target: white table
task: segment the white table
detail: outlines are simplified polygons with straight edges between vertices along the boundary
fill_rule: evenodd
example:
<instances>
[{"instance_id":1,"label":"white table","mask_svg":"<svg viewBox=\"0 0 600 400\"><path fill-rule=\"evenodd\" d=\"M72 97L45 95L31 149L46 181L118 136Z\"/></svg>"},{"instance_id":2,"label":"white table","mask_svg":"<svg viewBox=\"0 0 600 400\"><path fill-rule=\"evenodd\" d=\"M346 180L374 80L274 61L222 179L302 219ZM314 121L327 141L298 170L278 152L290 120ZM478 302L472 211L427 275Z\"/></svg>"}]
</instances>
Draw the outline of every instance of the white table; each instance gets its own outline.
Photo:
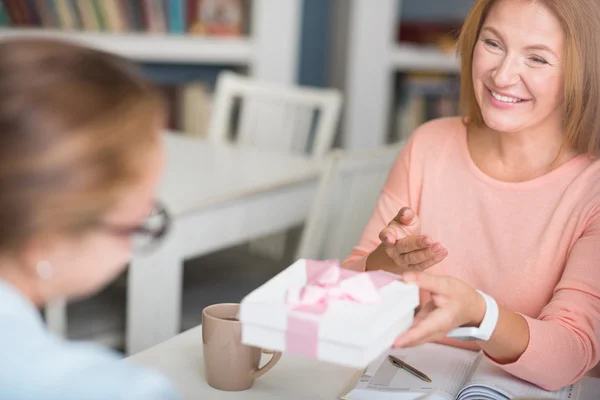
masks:
<instances>
[{"instance_id":1,"label":"white table","mask_svg":"<svg viewBox=\"0 0 600 400\"><path fill-rule=\"evenodd\" d=\"M127 361L160 371L169 377L182 395L182 400L200 400L204 399L219 400L267 400L272 399L335 400L346 391L353 379L361 371L354 369L335 365L301 357L286 355L266 374L256 380L254 386L248 390L239 392L225 392L214 389L206 383L202 353L202 327L198 326L174 337L152 348L148 349L128 358ZM583 377L578 399L586 400L597 399L600 392L600 378ZM436 398L435 391L419 396L418 400L426 400ZM271 356L264 354L261 365L265 364Z\"/></svg>"},{"instance_id":2,"label":"white table","mask_svg":"<svg viewBox=\"0 0 600 400\"><path fill-rule=\"evenodd\" d=\"M127 297L126 349L128 354L134 354L176 335L179 331L181 316L182 272L184 259L201 255L301 224L306 218L317 187L319 175L319 163L307 157L214 143L168 133L165 138L167 165L158 196L166 206L173 218L172 230L157 250L150 254L135 257L129 269Z\"/></svg>"},{"instance_id":3,"label":"white table","mask_svg":"<svg viewBox=\"0 0 600 400\"><path fill-rule=\"evenodd\" d=\"M338 398L358 371L353 369L300 357L284 355L277 365L263 376L257 379L251 389L240 392L225 392L214 389L206 383L202 353L202 330L200 326L187 331L156 346L128 358L128 361L158 370L169 376L185 400L209 399L213 400L230 399L255 399L266 400L271 399L334 400ZM269 359L271 355L264 355L263 364Z\"/></svg>"}]
</instances>

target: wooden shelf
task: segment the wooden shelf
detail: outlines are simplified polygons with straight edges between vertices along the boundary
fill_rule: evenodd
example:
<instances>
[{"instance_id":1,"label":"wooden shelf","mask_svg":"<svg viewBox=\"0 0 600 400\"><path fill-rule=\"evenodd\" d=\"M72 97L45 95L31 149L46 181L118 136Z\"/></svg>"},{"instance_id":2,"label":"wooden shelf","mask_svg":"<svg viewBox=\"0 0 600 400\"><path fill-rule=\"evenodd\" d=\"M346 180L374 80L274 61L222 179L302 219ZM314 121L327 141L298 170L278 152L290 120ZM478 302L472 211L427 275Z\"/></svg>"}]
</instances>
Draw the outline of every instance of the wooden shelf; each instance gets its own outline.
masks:
<instances>
[{"instance_id":1,"label":"wooden shelf","mask_svg":"<svg viewBox=\"0 0 600 400\"><path fill-rule=\"evenodd\" d=\"M424 47L422 46L402 43L395 46L392 52L391 58L392 68L399 71L429 71L452 72L459 72L459 67L458 58L452 54L447 54L434 47Z\"/></svg>"},{"instance_id":2,"label":"wooden shelf","mask_svg":"<svg viewBox=\"0 0 600 400\"><path fill-rule=\"evenodd\" d=\"M238 38L225 38L179 35L134 33L125 33L121 34L77 31L66 31L42 29L26 29L22 28L10 29L0 29L0 39L16 37L32 37L55 38L74 41L139 61L150 62L161 62L187 64L214 64L247 65L252 63L254 56L254 48L252 40L246 37Z\"/></svg>"}]
</instances>

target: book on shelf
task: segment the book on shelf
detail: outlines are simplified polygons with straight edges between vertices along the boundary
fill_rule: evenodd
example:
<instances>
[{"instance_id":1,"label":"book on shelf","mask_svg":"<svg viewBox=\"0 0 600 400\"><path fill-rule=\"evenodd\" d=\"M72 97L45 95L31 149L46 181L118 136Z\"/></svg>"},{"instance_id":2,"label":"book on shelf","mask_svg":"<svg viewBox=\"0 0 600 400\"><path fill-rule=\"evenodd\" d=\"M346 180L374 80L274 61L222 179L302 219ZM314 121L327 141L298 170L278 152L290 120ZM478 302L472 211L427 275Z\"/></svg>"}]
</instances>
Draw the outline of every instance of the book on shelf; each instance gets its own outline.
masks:
<instances>
[{"instance_id":1,"label":"book on shelf","mask_svg":"<svg viewBox=\"0 0 600 400\"><path fill-rule=\"evenodd\" d=\"M455 51L458 37L463 21L461 20L433 20L429 21L419 20L402 20L399 24L397 35L397 40L401 42L406 42L416 44L423 46L434 46L446 53L451 53Z\"/></svg>"},{"instance_id":2,"label":"book on shelf","mask_svg":"<svg viewBox=\"0 0 600 400\"><path fill-rule=\"evenodd\" d=\"M242 36L248 32L249 11L248 0L0 0L0 26L36 28L114 33L135 32L202 35L213 36Z\"/></svg>"},{"instance_id":3,"label":"book on shelf","mask_svg":"<svg viewBox=\"0 0 600 400\"><path fill-rule=\"evenodd\" d=\"M445 74L422 73L424 74L413 73L400 76L397 87L397 101L395 119L395 125L391 138L392 142L405 140L422 124L433 119L458 115L459 89L459 83L456 76Z\"/></svg>"},{"instance_id":4,"label":"book on shelf","mask_svg":"<svg viewBox=\"0 0 600 400\"><path fill-rule=\"evenodd\" d=\"M600 392L600 379L585 376L578 382L554 391L547 391L513 376L494 364L482 353L436 344L426 344L417 347L405 349L393 349L378 358L353 379L341 399L350 400L414 400L418 399L439 400L508 400L516 398L527 398L565 400L597 400ZM428 376L432 382L428 382L396 366L386 358L390 353Z\"/></svg>"},{"instance_id":5,"label":"book on shelf","mask_svg":"<svg viewBox=\"0 0 600 400\"><path fill-rule=\"evenodd\" d=\"M242 34L244 9L240 0L203 0L203 1L195 3L196 9L191 12L195 17L190 22L190 30L192 33L222 36L239 36Z\"/></svg>"}]
</instances>

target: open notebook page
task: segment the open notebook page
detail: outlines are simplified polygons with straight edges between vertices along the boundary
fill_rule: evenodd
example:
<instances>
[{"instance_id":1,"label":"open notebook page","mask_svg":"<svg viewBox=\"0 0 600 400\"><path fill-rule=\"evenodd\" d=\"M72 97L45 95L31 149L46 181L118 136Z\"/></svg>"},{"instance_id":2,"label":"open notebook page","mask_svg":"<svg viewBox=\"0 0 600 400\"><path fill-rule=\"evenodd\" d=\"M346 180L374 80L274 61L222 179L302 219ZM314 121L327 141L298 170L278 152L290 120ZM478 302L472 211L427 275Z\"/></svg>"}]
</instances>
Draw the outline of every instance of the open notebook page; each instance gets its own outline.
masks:
<instances>
[{"instance_id":1,"label":"open notebook page","mask_svg":"<svg viewBox=\"0 0 600 400\"><path fill-rule=\"evenodd\" d=\"M477 399L487 399L496 400L511 399L514 397L530 397L540 399L572 400L578 398L576 393L579 385L570 385L556 391L550 392L519 379L511 375L495 365L486 357L480 357L477 361L472 376L465 385L465 389L459 395L458 400Z\"/></svg>"},{"instance_id":2,"label":"open notebook page","mask_svg":"<svg viewBox=\"0 0 600 400\"><path fill-rule=\"evenodd\" d=\"M600 399L600 378L596 378L588 376L584 376L579 383L579 388L576 400L596 400Z\"/></svg>"},{"instance_id":3,"label":"open notebook page","mask_svg":"<svg viewBox=\"0 0 600 400\"><path fill-rule=\"evenodd\" d=\"M479 353L437 344L426 344L414 348L404 349L394 349L380 356L369 365L353 387L342 399L355 400L383 400L387 399L400 400L410 400L423 398L424 394L430 394L427 399L445 399L454 400L470 375L472 366ZM393 365L387 358L388 353L394 355L429 376L433 382L429 383L416 377L408 372Z\"/></svg>"}]
</instances>

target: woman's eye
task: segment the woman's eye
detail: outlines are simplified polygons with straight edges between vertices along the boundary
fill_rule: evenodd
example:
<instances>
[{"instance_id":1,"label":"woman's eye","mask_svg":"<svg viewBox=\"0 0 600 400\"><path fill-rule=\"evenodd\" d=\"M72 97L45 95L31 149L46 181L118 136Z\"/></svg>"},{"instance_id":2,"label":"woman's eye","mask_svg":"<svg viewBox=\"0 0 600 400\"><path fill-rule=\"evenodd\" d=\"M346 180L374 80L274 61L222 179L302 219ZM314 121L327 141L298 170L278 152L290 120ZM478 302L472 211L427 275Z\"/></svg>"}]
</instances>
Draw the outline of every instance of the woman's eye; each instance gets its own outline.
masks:
<instances>
[{"instance_id":1,"label":"woman's eye","mask_svg":"<svg viewBox=\"0 0 600 400\"><path fill-rule=\"evenodd\" d=\"M548 62L544 59L538 56L533 56L529 58L535 63L540 64L548 64Z\"/></svg>"},{"instance_id":2,"label":"woman's eye","mask_svg":"<svg viewBox=\"0 0 600 400\"><path fill-rule=\"evenodd\" d=\"M484 40L485 45L493 49L501 49L500 45L496 42L492 40L486 39L488 40Z\"/></svg>"}]
</instances>

